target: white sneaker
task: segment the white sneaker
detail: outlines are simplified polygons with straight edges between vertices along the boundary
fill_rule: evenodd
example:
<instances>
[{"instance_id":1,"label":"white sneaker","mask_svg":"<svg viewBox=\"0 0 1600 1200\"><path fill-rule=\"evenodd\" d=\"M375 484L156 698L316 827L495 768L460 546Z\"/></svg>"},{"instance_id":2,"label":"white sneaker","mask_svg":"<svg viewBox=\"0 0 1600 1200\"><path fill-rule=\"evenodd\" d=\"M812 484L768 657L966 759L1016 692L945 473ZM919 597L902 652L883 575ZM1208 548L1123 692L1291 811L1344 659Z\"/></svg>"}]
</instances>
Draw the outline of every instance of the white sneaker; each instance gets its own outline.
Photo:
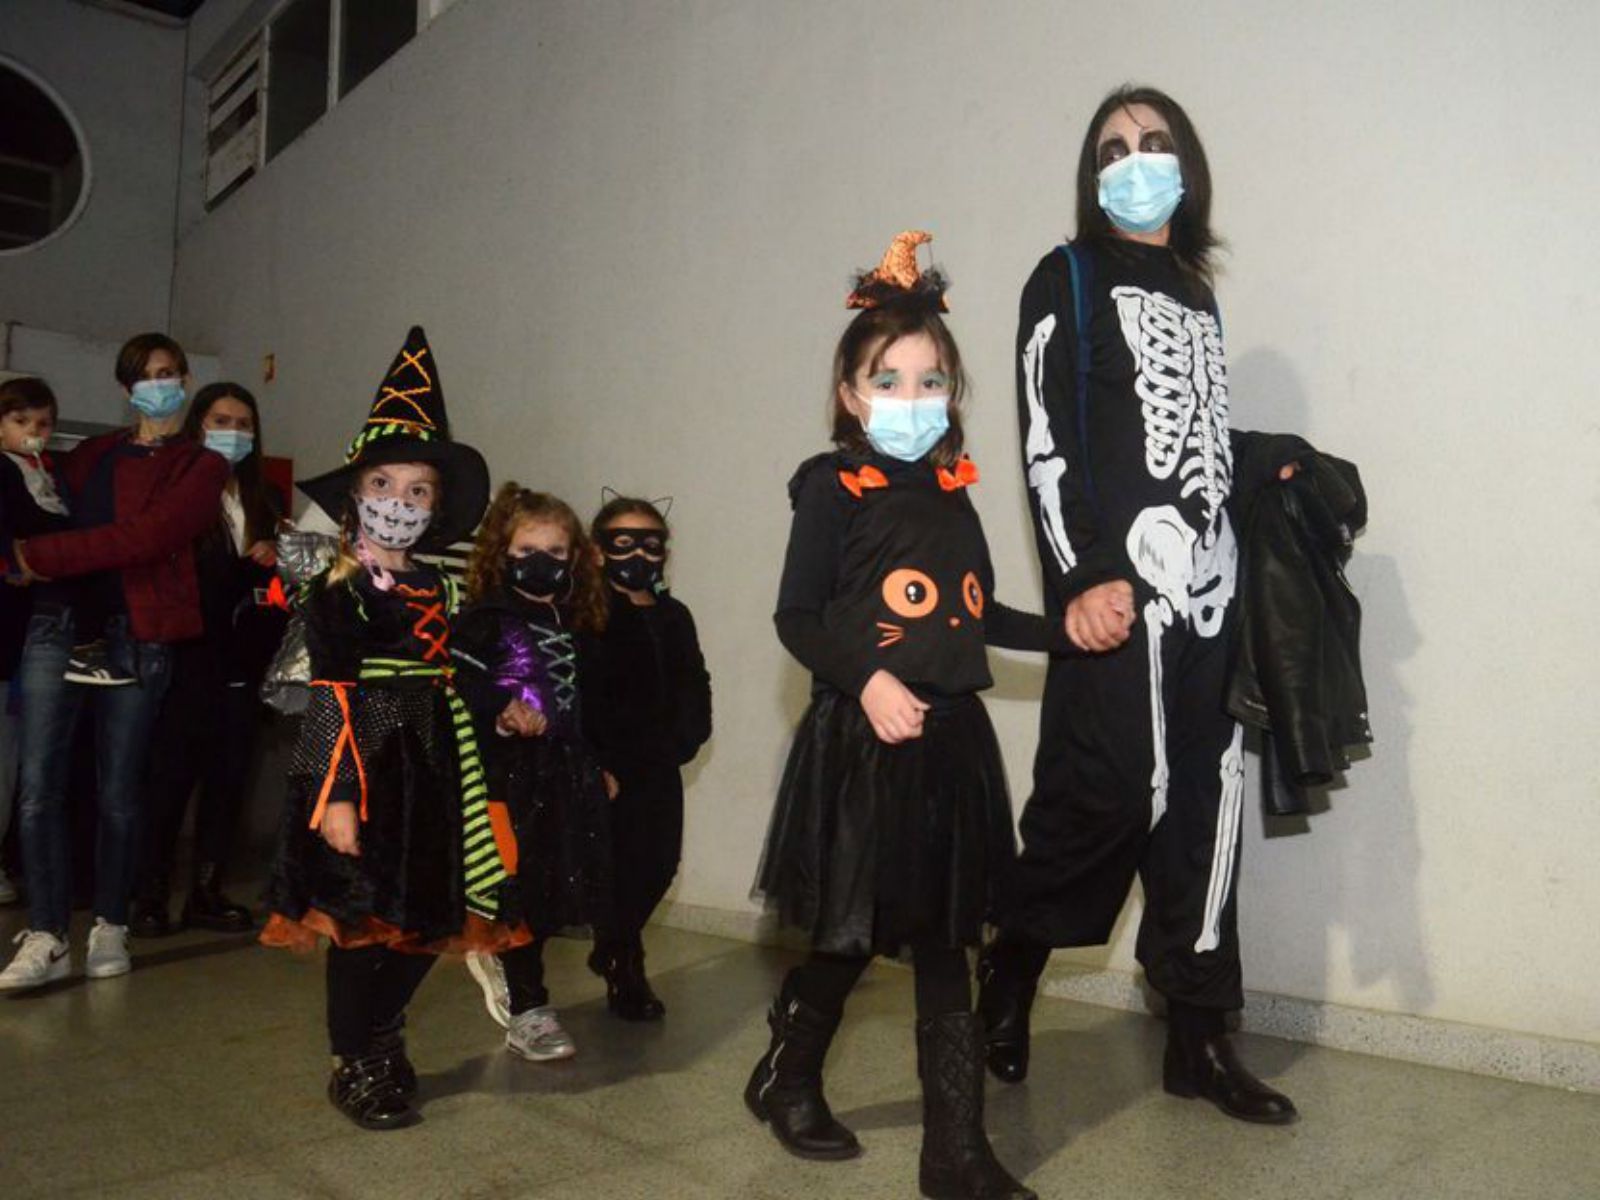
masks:
<instances>
[{"instance_id":1,"label":"white sneaker","mask_svg":"<svg viewBox=\"0 0 1600 1200\"><path fill-rule=\"evenodd\" d=\"M32 989L66 977L70 972L69 948L66 941L46 931L23 930L13 941L22 945L5 970L0 973L0 991L18 991Z\"/></svg>"},{"instance_id":2,"label":"white sneaker","mask_svg":"<svg viewBox=\"0 0 1600 1200\"><path fill-rule=\"evenodd\" d=\"M469 952L466 956L466 966L483 991L486 1008L493 1020L502 1028L509 1028L511 1023L509 993L502 965L494 955L475 952Z\"/></svg>"},{"instance_id":3,"label":"white sneaker","mask_svg":"<svg viewBox=\"0 0 1600 1200\"><path fill-rule=\"evenodd\" d=\"M86 977L99 979L123 975L131 971L131 961L128 948L128 927L123 925L112 924L97 916L89 934L85 971Z\"/></svg>"},{"instance_id":4,"label":"white sneaker","mask_svg":"<svg viewBox=\"0 0 1600 1200\"><path fill-rule=\"evenodd\" d=\"M506 1047L514 1054L532 1061L550 1061L572 1057L576 1052L575 1042L561 1025L553 1008L543 1006L513 1016L506 1037Z\"/></svg>"}]
</instances>

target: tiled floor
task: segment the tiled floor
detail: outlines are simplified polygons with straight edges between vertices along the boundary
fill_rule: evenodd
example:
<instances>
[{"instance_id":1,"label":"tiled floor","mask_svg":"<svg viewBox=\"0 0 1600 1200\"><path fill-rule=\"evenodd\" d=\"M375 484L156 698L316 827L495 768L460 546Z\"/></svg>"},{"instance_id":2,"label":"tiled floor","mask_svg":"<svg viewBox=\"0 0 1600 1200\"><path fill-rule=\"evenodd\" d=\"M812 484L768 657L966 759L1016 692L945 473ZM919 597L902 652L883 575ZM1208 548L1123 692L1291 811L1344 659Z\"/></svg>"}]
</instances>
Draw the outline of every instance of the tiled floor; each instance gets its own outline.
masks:
<instances>
[{"instance_id":1,"label":"tiled floor","mask_svg":"<svg viewBox=\"0 0 1600 1200\"><path fill-rule=\"evenodd\" d=\"M829 1063L829 1099L867 1147L861 1159L836 1165L791 1159L744 1111L738 1093L766 1038L762 1011L788 955L686 932L650 931L651 971L671 1011L660 1026L628 1026L607 1016L600 984L583 967L584 944L558 941L549 952L551 990L580 1051L570 1062L538 1066L507 1057L464 968L448 959L426 981L412 1011L412 1047L422 1078L423 1124L382 1136L355 1130L326 1103L320 962L229 939L186 935L136 946L136 972L117 980L66 982L43 994L0 1000L0 1198L76 1195L111 1198L402 1197L583 1199L914 1197L920 1111L913 1059L910 976L894 966L876 965L853 997ZM1286 1130L1231 1123L1205 1104L1166 1097L1157 1084L1163 1028L1150 1018L1046 999L1038 1005L1033 1072L1025 1086L989 1085L989 1127L1001 1157L1045 1197L1248 1198L1600 1198L1600 1099L1263 1039L1243 1039L1250 1061L1297 1099L1304 1119ZM15 932L19 914L0 914L0 935Z\"/></svg>"}]
</instances>

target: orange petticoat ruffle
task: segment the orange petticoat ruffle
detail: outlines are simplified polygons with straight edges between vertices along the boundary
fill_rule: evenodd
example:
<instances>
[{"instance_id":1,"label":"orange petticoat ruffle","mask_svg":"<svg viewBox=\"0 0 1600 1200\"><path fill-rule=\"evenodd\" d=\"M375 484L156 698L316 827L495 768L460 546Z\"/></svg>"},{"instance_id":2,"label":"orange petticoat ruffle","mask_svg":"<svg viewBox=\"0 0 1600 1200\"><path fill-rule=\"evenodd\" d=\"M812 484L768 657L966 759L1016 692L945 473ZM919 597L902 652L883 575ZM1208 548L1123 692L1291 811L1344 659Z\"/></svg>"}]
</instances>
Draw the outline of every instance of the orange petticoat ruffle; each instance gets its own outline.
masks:
<instances>
[{"instance_id":1,"label":"orange petticoat ruffle","mask_svg":"<svg viewBox=\"0 0 1600 1200\"><path fill-rule=\"evenodd\" d=\"M319 909L309 909L302 918L295 920L273 912L259 937L262 945L306 953L316 949L322 937L347 950L377 944L400 952L424 954L500 953L531 942L534 938L525 924L511 926L489 921L469 912L462 931L445 939L428 940L374 917L368 917L356 925L341 923Z\"/></svg>"}]
</instances>

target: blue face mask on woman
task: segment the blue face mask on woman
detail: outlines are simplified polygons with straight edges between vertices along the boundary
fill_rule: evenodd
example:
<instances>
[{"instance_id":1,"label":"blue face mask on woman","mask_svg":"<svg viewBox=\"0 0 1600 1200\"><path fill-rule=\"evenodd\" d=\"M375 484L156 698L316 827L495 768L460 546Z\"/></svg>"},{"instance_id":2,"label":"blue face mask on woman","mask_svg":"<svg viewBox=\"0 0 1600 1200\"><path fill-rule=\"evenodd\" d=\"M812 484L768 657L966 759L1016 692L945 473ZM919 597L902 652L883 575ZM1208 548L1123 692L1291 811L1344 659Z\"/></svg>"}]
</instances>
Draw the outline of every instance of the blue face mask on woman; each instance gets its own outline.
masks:
<instances>
[{"instance_id":1,"label":"blue face mask on woman","mask_svg":"<svg viewBox=\"0 0 1600 1200\"><path fill-rule=\"evenodd\" d=\"M182 409L187 397L180 379L158 379L154 380L141 380L133 385L130 395L130 402L137 411L150 418L159 419L172 416Z\"/></svg>"},{"instance_id":2,"label":"blue face mask on woman","mask_svg":"<svg viewBox=\"0 0 1600 1200\"><path fill-rule=\"evenodd\" d=\"M901 399L883 396L863 397L870 404L870 413L864 429L871 445L882 454L907 462L916 462L926 455L949 430L949 395L910 399Z\"/></svg>"},{"instance_id":3,"label":"blue face mask on woman","mask_svg":"<svg viewBox=\"0 0 1600 1200\"><path fill-rule=\"evenodd\" d=\"M1153 233L1168 223L1184 193L1180 163L1177 155L1162 153L1132 153L1106 167L1099 172L1098 204L1119 228L1132 233Z\"/></svg>"},{"instance_id":4,"label":"blue face mask on woman","mask_svg":"<svg viewBox=\"0 0 1600 1200\"><path fill-rule=\"evenodd\" d=\"M204 446L220 454L232 465L236 465L249 455L253 450L255 438L253 432L237 429L209 429L204 432Z\"/></svg>"}]
</instances>

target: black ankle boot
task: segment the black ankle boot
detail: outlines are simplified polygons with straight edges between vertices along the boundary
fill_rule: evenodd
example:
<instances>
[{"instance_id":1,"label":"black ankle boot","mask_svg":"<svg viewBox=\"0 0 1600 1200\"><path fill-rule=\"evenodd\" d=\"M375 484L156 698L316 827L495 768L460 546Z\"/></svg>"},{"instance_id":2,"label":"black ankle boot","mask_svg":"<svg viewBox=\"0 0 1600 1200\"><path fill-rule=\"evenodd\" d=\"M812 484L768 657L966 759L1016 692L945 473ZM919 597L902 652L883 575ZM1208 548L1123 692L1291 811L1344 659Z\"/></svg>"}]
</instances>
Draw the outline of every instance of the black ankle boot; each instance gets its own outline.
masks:
<instances>
[{"instance_id":1,"label":"black ankle boot","mask_svg":"<svg viewBox=\"0 0 1600 1200\"><path fill-rule=\"evenodd\" d=\"M861 1146L853 1133L834 1118L822 1092L822 1066L839 1020L813 1009L791 995L787 984L769 1010L768 1021L773 1036L767 1051L757 1063L744 1092L746 1105L758 1120L769 1124L780 1143L794 1155L809 1159L832 1160L851 1158L861 1153Z\"/></svg>"},{"instance_id":2,"label":"black ankle boot","mask_svg":"<svg viewBox=\"0 0 1600 1200\"><path fill-rule=\"evenodd\" d=\"M921 1192L932 1200L1037 1200L1036 1194L1016 1180L996 1159L984 1129L984 1040L980 1024L975 1014L961 1012L917 1021L917 1040L924 1101L923 1132L919 1177Z\"/></svg>"},{"instance_id":3,"label":"black ankle boot","mask_svg":"<svg viewBox=\"0 0 1600 1200\"><path fill-rule=\"evenodd\" d=\"M1222 1023L1221 1013L1169 1003L1169 1027L1164 1063L1164 1089L1179 1097L1208 1099L1226 1114L1241 1120L1265 1124L1289 1124L1299 1116L1292 1100L1257 1079L1239 1060Z\"/></svg>"},{"instance_id":4,"label":"black ankle boot","mask_svg":"<svg viewBox=\"0 0 1600 1200\"><path fill-rule=\"evenodd\" d=\"M168 936L174 932L168 912L169 884L164 876L147 880L141 887L134 901L129 922L129 931L132 936L142 938L156 938Z\"/></svg>"},{"instance_id":5,"label":"black ankle boot","mask_svg":"<svg viewBox=\"0 0 1600 1200\"><path fill-rule=\"evenodd\" d=\"M389 1023L373 1030L369 1057L382 1060L382 1069L388 1072L400 1094L408 1102L414 1100L418 1090L418 1078L414 1067L407 1053L404 1032L406 1021L403 1013Z\"/></svg>"},{"instance_id":6,"label":"black ankle boot","mask_svg":"<svg viewBox=\"0 0 1600 1200\"><path fill-rule=\"evenodd\" d=\"M403 1093L387 1059L369 1054L359 1058L337 1058L328 1087L329 1098L340 1111L361 1128L378 1131L400 1128L416 1123L418 1117L409 1100Z\"/></svg>"},{"instance_id":7,"label":"black ankle boot","mask_svg":"<svg viewBox=\"0 0 1600 1200\"><path fill-rule=\"evenodd\" d=\"M641 945L621 943L598 944L589 958L589 968L606 979L608 1010L621 1019L640 1022L660 1020L665 1014L665 1005L654 992L644 972L644 952Z\"/></svg>"},{"instance_id":8,"label":"black ankle boot","mask_svg":"<svg viewBox=\"0 0 1600 1200\"><path fill-rule=\"evenodd\" d=\"M223 933L242 933L254 929L253 919L248 909L230 900L221 892L217 864L203 862L196 867L194 883L181 914L181 924L185 927L194 927Z\"/></svg>"},{"instance_id":9,"label":"black ankle boot","mask_svg":"<svg viewBox=\"0 0 1600 1200\"><path fill-rule=\"evenodd\" d=\"M987 1063L990 1071L1002 1082L1019 1083L1027 1077L1030 1049L1030 1015L1038 978L1024 976L1008 958L999 943L991 943L979 957L976 971L980 986L977 1013L984 1027Z\"/></svg>"}]
</instances>

